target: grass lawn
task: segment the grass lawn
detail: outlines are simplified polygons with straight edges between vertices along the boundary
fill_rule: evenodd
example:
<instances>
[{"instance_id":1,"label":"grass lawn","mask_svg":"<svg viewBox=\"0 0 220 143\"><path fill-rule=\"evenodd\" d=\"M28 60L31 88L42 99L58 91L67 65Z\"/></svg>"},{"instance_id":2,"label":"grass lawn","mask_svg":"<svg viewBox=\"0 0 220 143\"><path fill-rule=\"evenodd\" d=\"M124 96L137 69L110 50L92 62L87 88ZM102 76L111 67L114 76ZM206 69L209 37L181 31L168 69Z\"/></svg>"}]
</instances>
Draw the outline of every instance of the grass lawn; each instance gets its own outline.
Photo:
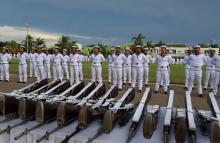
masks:
<instances>
[{"instance_id":1,"label":"grass lawn","mask_svg":"<svg viewBox=\"0 0 220 143\"><path fill-rule=\"evenodd\" d=\"M172 65L171 66L171 73L170 77L171 79L171 83L175 83L182 84L184 83L185 74L184 73L184 65L178 64L174 64ZM91 79L91 66L90 62L83 62L83 70L84 78L87 79ZM151 82L155 82L156 80L156 65L154 64L150 64L149 81ZM18 74L18 60L15 60L15 59L11 61L10 68L10 74ZM104 62L103 65L103 79L106 80L107 80L107 75L108 77L107 70L107 62ZM203 80L204 78L204 73L205 73L203 68ZM29 70L29 65L28 68Z\"/></svg>"}]
</instances>

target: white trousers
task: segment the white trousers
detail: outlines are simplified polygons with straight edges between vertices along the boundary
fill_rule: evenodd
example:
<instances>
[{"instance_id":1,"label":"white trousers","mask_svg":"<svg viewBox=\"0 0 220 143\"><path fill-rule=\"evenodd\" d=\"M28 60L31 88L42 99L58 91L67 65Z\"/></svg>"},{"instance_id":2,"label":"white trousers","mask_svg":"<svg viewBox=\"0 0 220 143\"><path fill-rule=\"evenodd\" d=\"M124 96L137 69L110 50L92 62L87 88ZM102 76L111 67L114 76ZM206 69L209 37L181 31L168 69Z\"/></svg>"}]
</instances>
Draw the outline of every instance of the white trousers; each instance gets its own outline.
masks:
<instances>
[{"instance_id":1,"label":"white trousers","mask_svg":"<svg viewBox=\"0 0 220 143\"><path fill-rule=\"evenodd\" d=\"M127 78L128 78L128 83L131 83L131 66L124 66L124 76L123 74L124 79L124 83L126 83L127 82Z\"/></svg>"},{"instance_id":2,"label":"white trousers","mask_svg":"<svg viewBox=\"0 0 220 143\"><path fill-rule=\"evenodd\" d=\"M31 61L30 64L30 77L32 77L33 73L35 77L37 77L36 68L36 62Z\"/></svg>"},{"instance_id":3,"label":"white trousers","mask_svg":"<svg viewBox=\"0 0 220 143\"><path fill-rule=\"evenodd\" d=\"M112 80L113 69L112 65L108 65L108 82L111 82Z\"/></svg>"},{"instance_id":4,"label":"white trousers","mask_svg":"<svg viewBox=\"0 0 220 143\"><path fill-rule=\"evenodd\" d=\"M167 70L157 70L156 73L156 78L155 91L158 91L159 90L159 86L161 83L161 81L163 81L162 85L164 89L165 92L167 92L168 85L169 75L169 71Z\"/></svg>"},{"instance_id":5,"label":"white trousers","mask_svg":"<svg viewBox=\"0 0 220 143\"><path fill-rule=\"evenodd\" d=\"M144 83L147 84L148 84L148 79L149 71L149 67L147 66L145 66L143 67L144 71Z\"/></svg>"},{"instance_id":6,"label":"white trousers","mask_svg":"<svg viewBox=\"0 0 220 143\"><path fill-rule=\"evenodd\" d=\"M74 83L74 82L77 83L79 82L79 66L77 65L71 65L70 68L70 82L72 86Z\"/></svg>"},{"instance_id":7,"label":"white trousers","mask_svg":"<svg viewBox=\"0 0 220 143\"><path fill-rule=\"evenodd\" d=\"M0 66L1 70L0 68L1 71L1 75L0 80L8 80L9 82L9 64L7 63L3 64L0 65L1 67Z\"/></svg>"},{"instance_id":8,"label":"white trousers","mask_svg":"<svg viewBox=\"0 0 220 143\"><path fill-rule=\"evenodd\" d=\"M58 80L59 78L62 82L63 78L63 73L61 65L53 65L53 75L54 81Z\"/></svg>"},{"instance_id":9,"label":"white trousers","mask_svg":"<svg viewBox=\"0 0 220 143\"><path fill-rule=\"evenodd\" d=\"M118 88L122 89L122 67L120 68L115 68L114 66L113 71L113 83L114 85L118 85Z\"/></svg>"},{"instance_id":10,"label":"white trousers","mask_svg":"<svg viewBox=\"0 0 220 143\"><path fill-rule=\"evenodd\" d=\"M198 94L202 94L202 86L201 82L202 78L202 70L190 70L189 77L189 86L188 86L190 93L192 90L192 88L194 84L194 80L196 79L197 80Z\"/></svg>"},{"instance_id":11,"label":"white trousers","mask_svg":"<svg viewBox=\"0 0 220 143\"><path fill-rule=\"evenodd\" d=\"M37 81L38 82L42 81L41 80L45 79L45 75L44 71L45 73L44 66L42 65L36 65Z\"/></svg>"},{"instance_id":12,"label":"white trousers","mask_svg":"<svg viewBox=\"0 0 220 143\"><path fill-rule=\"evenodd\" d=\"M64 65L62 65L63 74L65 74L67 80L71 79L69 77L69 72L68 65L66 64Z\"/></svg>"},{"instance_id":13,"label":"white trousers","mask_svg":"<svg viewBox=\"0 0 220 143\"><path fill-rule=\"evenodd\" d=\"M141 68L132 67L132 85L131 85L134 89L135 87L137 79L138 81L138 89L141 90L142 90L143 84L143 67Z\"/></svg>"},{"instance_id":14,"label":"white trousers","mask_svg":"<svg viewBox=\"0 0 220 143\"><path fill-rule=\"evenodd\" d=\"M215 71L215 79L214 90L213 91L216 96L217 94L219 81L220 79L220 71Z\"/></svg>"},{"instance_id":15,"label":"white trousers","mask_svg":"<svg viewBox=\"0 0 220 143\"><path fill-rule=\"evenodd\" d=\"M189 75L190 69L185 69L185 87L189 88L188 87L189 83Z\"/></svg>"},{"instance_id":16,"label":"white trousers","mask_svg":"<svg viewBox=\"0 0 220 143\"><path fill-rule=\"evenodd\" d=\"M92 78L91 81L94 82L99 81L97 82L102 83L102 66L92 66L91 69Z\"/></svg>"},{"instance_id":17,"label":"white trousers","mask_svg":"<svg viewBox=\"0 0 220 143\"><path fill-rule=\"evenodd\" d=\"M3 67L1 62L0 65L0 80L3 80Z\"/></svg>"},{"instance_id":18,"label":"white trousers","mask_svg":"<svg viewBox=\"0 0 220 143\"><path fill-rule=\"evenodd\" d=\"M19 64L19 81L21 82L25 81L23 82L27 82L27 64Z\"/></svg>"},{"instance_id":19,"label":"white trousers","mask_svg":"<svg viewBox=\"0 0 220 143\"><path fill-rule=\"evenodd\" d=\"M50 67L50 63L45 63L44 66L45 73L45 77L48 79L51 79L51 74Z\"/></svg>"},{"instance_id":20,"label":"white trousers","mask_svg":"<svg viewBox=\"0 0 220 143\"><path fill-rule=\"evenodd\" d=\"M83 69L82 65L79 65L79 80L82 81L83 81Z\"/></svg>"},{"instance_id":21,"label":"white trousers","mask_svg":"<svg viewBox=\"0 0 220 143\"><path fill-rule=\"evenodd\" d=\"M207 88L208 87L209 79L210 81L210 87L212 90L214 86L215 74L215 70L210 70L206 69L205 77L204 88Z\"/></svg>"}]
</instances>

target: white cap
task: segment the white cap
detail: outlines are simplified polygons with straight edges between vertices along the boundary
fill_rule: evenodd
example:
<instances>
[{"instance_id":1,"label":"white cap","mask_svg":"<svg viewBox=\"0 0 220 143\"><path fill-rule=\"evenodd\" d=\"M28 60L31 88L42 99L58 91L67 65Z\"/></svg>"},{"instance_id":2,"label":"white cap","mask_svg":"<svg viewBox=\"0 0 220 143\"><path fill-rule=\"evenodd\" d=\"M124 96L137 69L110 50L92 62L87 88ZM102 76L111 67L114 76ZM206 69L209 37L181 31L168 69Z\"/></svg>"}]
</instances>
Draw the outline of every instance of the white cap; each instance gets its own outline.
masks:
<instances>
[{"instance_id":1,"label":"white cap","mask_svg":"<svg viewBox=\"0 0 220 143\"><path fill-rule=\"evenodd\" d=\"M24 45L20 45L20 48L25 48L25 46Z\"/></svg>"},{"instance_id":2,"label":"white cap","mask_svg":"<svg viewBox=\"0 0 220 143\"><path fill-rule=\"evenodd\" d=\"M63 51L67 52L67 49L63 49Z\"/></svg>"},{"instance_id":3,"label":"white cap","mask_svg":"<svg viewBox=\"0 0 220 143\"><path fill-rule=\"evenodd\" d=\"M116 48L120 48L122 47L118 45L116 46L114 47Z\"/></svg>"},{"instance_id":4,"label":"white cap","mask_svg":"<svg viewBox=\"0 0 220 143\"><path fill-rule=\"evenodd\" d=\"M138 48L141 48L141 45L137 45L134 47Z\"/></svg>"},{"instance_id":5,"label":"white cap","mask_svg":"<svg viewBox=\"0 0 220 143\"><path fill-rule=\"evenodd\" d=\"M43 45L40 45L36 48L43 48Z\"/></svg>"},{"instance_id":6,"label":"white cap","mask_svg":"<svg viewBox=\"0 0 220 143\"><path fill-rule=\"evenodd\" d=\"M144 49L145 50L149 50L146 46Z\"/></svg>"},{"instance_id":7,"label":"white cap","mask_svg":"<svg viewBox=\"0 0 220 143\"><path fill-rule=\"evenodd\" d=\"M80 51L82 48L82 44L78 43L74 44L77 46Z\"/></svg>"},{"instance_id":8,"label":"white cap","mask_svg":"<svg viewBox=\"0 0 220 143\"><path fill-rule=\"evenodd\" d=\"M194 48L201 48L200 45L194 45L193 49Z\"/></svg>"},{"instance_id":9,"label":"white cap","mask_svg":"<svg viewBox=\"0 0 220 143\"><path fill-rule=\"evenodd\" d=\"M77 45L72 45L72 48L78 48Z\"/></svg>"},{"instance_id":10,"label":"white cap","mask_svg":"<svg viewBox=\"0 0 220 143\"><path fill-rule=\"evenodd\" d=\"M162 48L166 48L167 50L167 46L163 45L159 47Z\"/></svg>"},{"instance_id":11,"label":"white cap","mask_svg":"<svg viewBox=\"0 0 220 143\"><path fill-rule=\"evenodd\" d=\"M61 49L57 46L55 46L54 49Z\"/></svg>"},{"instance_id":12,"label":"white cap","mask_svg":"<svg viewBox=\"0 0 220 143\"><path fill-rule=\"evenodd\" d=\"M92 48L98 48L99 50L100 47L96 45Z\"/></svg>"},{"instance_id":13,"label":"white cap","mask_svg":"<svg viewBox=\"0 0 220 143\"><path fill-rule=\"evenodd\" d=\"M8 48L6 47L2 47L2 49L8 50Z\"/></svg>"}]
</instances>

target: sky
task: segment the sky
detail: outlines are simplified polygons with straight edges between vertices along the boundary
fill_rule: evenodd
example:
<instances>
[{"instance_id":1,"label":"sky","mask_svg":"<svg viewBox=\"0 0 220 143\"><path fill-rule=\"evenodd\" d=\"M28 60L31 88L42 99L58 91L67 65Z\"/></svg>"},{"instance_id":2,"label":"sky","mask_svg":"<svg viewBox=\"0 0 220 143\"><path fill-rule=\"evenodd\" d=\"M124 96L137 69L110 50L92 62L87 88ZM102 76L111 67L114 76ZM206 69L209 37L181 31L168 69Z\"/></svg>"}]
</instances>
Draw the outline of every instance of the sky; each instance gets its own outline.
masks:
<instances>
[{"instance_id":1,"label":"sky","mask_svg":"<svg viewBox=\"0 0 220 143\"><path fill-rule=\"evenodd\" d=\"M0 41L13 40L20 42L25 36L25 22L31 23L29 33L34 37L40 37L46 40L47 45L52 45L59 39L61 35L66 35L84 45L89 44L101 43L113 45L118 45L131 42L131 38L139 33L143 33L146 38L146 41L151 41L155 42L162 40L168 43L183 43L188 45L200 43L209 43L209 39L220 44L220 12L219 8L220 2L219 0L2 0L0 7Z\"/></svg>"}]
</instances>

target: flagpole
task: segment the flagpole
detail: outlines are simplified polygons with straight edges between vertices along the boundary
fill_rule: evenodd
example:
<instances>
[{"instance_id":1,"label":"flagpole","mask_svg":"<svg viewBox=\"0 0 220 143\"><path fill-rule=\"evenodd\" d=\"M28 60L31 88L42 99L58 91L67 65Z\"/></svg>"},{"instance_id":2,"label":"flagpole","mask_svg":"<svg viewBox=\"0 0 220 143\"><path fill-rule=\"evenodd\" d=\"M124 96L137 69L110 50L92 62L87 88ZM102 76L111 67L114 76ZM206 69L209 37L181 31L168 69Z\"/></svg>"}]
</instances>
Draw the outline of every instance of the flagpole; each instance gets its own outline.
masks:
<instances>
[{"instance_id":1,"label":"flagpole","mask_svg":"<svg viewBox=\"0 0 220 143\"><path fill-rule=\"evenodd\" d=\"M28 42L29 38L28 40L29 30L29 23L27 22L25 23L26 31L26 35L27 33L26 37L26 41L27 53L28 53L29 40Z\"/></svg>"}]
</instances>

